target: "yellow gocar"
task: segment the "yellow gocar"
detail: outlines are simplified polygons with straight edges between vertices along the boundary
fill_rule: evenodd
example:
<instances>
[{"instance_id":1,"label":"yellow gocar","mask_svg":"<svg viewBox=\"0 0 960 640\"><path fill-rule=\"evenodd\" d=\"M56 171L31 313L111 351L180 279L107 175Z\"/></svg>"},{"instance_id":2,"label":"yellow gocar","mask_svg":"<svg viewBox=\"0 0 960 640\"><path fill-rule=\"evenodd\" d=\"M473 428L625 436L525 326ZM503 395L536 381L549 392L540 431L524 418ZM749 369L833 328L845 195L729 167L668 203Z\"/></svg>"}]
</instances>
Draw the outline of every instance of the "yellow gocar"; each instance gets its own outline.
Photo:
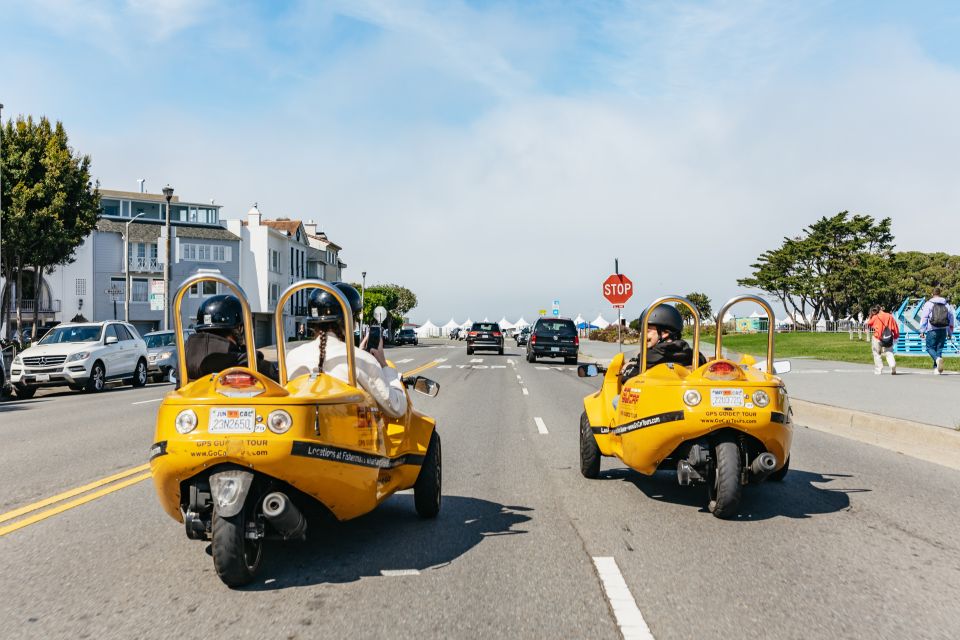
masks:
<instances>
[{"instance_id":1,"label":"yellow gocar","mask_svg":"<svg viewBox=\"0 0 960 640\"><path fill-rule=\"evenodd\" d=\"M286 380L282 309L294 293L306 289L322 289L336 297L344 311L346 336L354 335L350 305L335 286L320 280L304 280L287 288L277 301L275 322L278 351L279 384L257 371L250 308L240 287L221 275L202 272L183 281L173 304L179 359L180 387L166 396L160 406L150 458L153 480L161 505L172 518L184 524L189 539L210 540L217 575L230 587L250 583L260 566L265 539L304 539L307 523L302 511L314 501L343 521L368 513L396 491L413 488L417 514L430 519L439 513L441 498L441 447L434 420L413 410L409 401L406 415L396 420L383 415L373 398L357 384L352 340L347 346L349 382L316 371ZM248 367L235 367L195 380L188 379L180 307L187 289L202 282L219 282L242 300ZM440 386L424 377L404 378L404 385L435 397Z\"/></svg>"},{"instance_id":2,"label":"yellow gocar","mask_svg":"<svg viewBox=\"0 0 960 640\"><path fill-rule=\"evenodd\" d=\"M588 478L599 477L601 456L614 456L641 474L651 475L659 469L675 469L680 485L704 484L707 489L707 507L716 517L729 518L737 515L743 486L755 481L782 480L788 471L793 430L792 413L786 389L778 374L789 371L789 362L774 363L774 314L768 302L756 296L740 296L729 301L719 312L720 319L737 302L754 302L766 311L768 322L767 362L758 365L752 357L744 356L737 362L722 357L722 325L717 327L716 358L699 367L665 363L648 368L646 340L642 340L639 374L621 383L624 355L619 353L607 366L581 365L577 371L582 378L605 373L601 389L585 398L580 430L581 473ZM679 295L656 299L644 313L641 338L647 335L649 312L663 304L675 303L686 306L693 318L693 354L699 354L700 320L695 306Z\"/></svg>"}]
</instances>

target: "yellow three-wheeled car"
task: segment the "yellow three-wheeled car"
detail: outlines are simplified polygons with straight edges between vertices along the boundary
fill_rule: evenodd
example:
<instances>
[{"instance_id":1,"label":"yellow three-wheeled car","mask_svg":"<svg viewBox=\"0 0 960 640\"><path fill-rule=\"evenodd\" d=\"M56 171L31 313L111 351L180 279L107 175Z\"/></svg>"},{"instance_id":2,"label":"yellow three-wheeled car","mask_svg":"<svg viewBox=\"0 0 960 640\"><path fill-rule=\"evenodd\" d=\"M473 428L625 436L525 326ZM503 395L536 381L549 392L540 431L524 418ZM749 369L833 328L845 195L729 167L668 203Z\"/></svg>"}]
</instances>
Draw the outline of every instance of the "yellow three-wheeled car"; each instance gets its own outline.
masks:
<instances>
[{"instance_id":1,"label":"yellow three-wheeled car","mask_svg":"<svg viewBox=\"0 0 960 640\"><path fill-rule=\"evenodd\" d=\"M413 488L416 511L425 518L437 515L441 500L441 447L434 420L409 408L401 419L386 418L370 395L357 384L353 342L347 341L348 382L315 370L289 381L286 375L282 311L293 294L304 289L322 289L339 301L344 312L346 336L353 336L351 307L337 288L322 280L304 280L287 288L277 303L275 320L278 355L279 384L257 371L250 307L240 287L221 275L201 273L186 279L177 292L173 306L179 357L180 387L167 395L160 406L150 460L156 490L162 506L172 518L184 523L188 538L211 541L214 564L219 577L231 587L251 582L261 561L264 539L302 539L306 533L305 502L317 501L342 521L366 514L396 491ZM187 289L202 282L220 282L242 301L248 367L235 367L195 380L188 379L180 306ZM439 385L423 377L404 379L404 385L433 396Z\"/></svg>"},{"instance_id":2,"label":"yellow three-wheeled car","mask_svg":"<svg viewBox=\"0 0 960 640\"><path fill-rule=\"evenodd\" d=\"M652 302L643 317L639 374L622 382L620 375L624 364L623 353L616 356L606 368L582 364L578 370L582 378L605 373L601 389L585 398L580 428L581 473L588 478L599 477L601 456L615 456L636 471L651 476L657 469L676 469L680 485L706 484L709 510L717 517L728 518L736 515L743 485L767 479L782 480L787 473L793 432L790 406L784 383L775 373L789 371L789 363L774 363L774 314L768 302L756 296L740 296L729 301L719 312L719 319L737 302L756 302L766 311L768 320L768 345L765 365L756 365L754 358L745 355L738 363L722 357L722 325L717 325L716 358L702 366L665 363L648 368L646 338L650 313L659 305L674 303L686 306L693 318L693 358L699 355L700 321L696 308L685 298L671 295Z\"/></svg>"}]
</instances>

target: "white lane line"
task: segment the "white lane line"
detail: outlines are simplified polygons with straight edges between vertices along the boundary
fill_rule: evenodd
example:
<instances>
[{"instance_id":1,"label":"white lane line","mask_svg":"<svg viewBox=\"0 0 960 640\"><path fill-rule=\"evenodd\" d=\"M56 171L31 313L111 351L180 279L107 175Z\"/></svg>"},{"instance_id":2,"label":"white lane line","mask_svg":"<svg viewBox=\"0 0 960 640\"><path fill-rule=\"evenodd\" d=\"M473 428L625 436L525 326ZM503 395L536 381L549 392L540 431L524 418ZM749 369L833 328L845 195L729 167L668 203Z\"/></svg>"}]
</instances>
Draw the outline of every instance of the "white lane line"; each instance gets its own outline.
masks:
<instances>
[{"instance_id":1,"label":"white lane line","mask_svg":"<svg viewBox=\"0 0 960 640\"><path fill-rule=\"evenodd\" d=\"M535 368L539 370L548 370L551 368L547 366L536 366Z\"/></svg>"},{"instance_id":2,"label":"white lane line","mask_svg":"<svg viewBox=\"0 0 960 640\"><path fill-rule=\"evenodd\" d=\"M511 359L508 359L507 362L511 365L515 365L515 361Z\"/></svg>"},{"instance_id":3,"label":"white lane line","mask_svg":"<svg viewBox=\"0 0 960 640\"><path fill-rule=\"evenodd\" d=\"M447 358L436 358L434 361L438 363L446 362L449 359Z\"/></svg>"},{"instance_id":4,"label":"white lane line","mask_svg":"<svg viewBox=\"0 0 960 640\"><path fill-rule=\"evenodd\" d=\"M397 364L402 364L411 362L414 360L411 358L407 358L405 359L395 360L394 363Z\"/></svg>"},{"instance_id":5,"label":"white lane line","mask_svg":"<svg viewBox=\"0 0 960 640\"><path fill-rule=\"evenodd\" d=\"M523 395L529 395L528 389L524 387L523 386L522 391Z\"/></svg>"},{"instance_id":6,"label":"white lane line","mask_svg":"<svg viewBox=\"0 0 960 640\"><path fill-rule=\"evenodd\" d=\"M441 369L449 369L453 367L450 365L441 365L436 368Z\"/></svg>"},{"instance_id":7,"label":"white lane line","mask_svg":"<svg viewBox=\"0 0 960 640\"><path fill-rule=\"evenodd\" d=\"M492 365L491 364L490 369L506 369L506 366L504 365Z\"/></svg>"},{"instance_id":8,"label":"white lane line","mask_svg":"<svg viewBox=\"0 0 960 640\"><path fill-rule=\"evenodd\" d=\"M470 360L471 363L483 363L483 358L475 358Z\"/></svg>"},{"instance_id":9,"label":"white lane line","mask_svg":"<svg viewBox=\"0 0 960 640\"><path fill-rule=\"evenodd\" d=\"M381 570L381 575L385 577L412 576L419 576L420 574L419 570L413 569L402 569L400 570Z\"/></svg>"},{"instance_id":10,"label":"white lane line","mask_svg":"<svg viewBox=\"0 0 960 640\"><path fill-rule=\"evenodd\" d=\"M653 640L653 636L648 627L613 557L593 557L593 561L618 624L625 640Z\"/></svg>"},{"instance_id":11,"label":"white lane line","mask_svg":"<svg viewBox=\"0 0 960 640\"><path fill-rule=\"evenodd\" d=\"M545 424L541 417L535 417L534 420L536 424L538 431L541 435L548 435L549 433Z\"/></svg>"},{"instance_id":12,"label":"white lane line","mask_svg":"<svg viewBox=\"0 0 960 640\"><path fill-rule=\"evenodd\" d=\"M155 398L157 399L153 399L135 402L131 403L133 405L138 405L156 402L159 402L163 400L163 398Z\"/></svg>"},{"instance_id":13,"label":"white lane line","mask_svg":"<svg viewBox=\"0 0 960 640\"><path fill-rule=\"evenodd\" d=\"M518 380L518 381L523 379L521 377L518 373L516 376Z\"/></svg>"}]
</instances>

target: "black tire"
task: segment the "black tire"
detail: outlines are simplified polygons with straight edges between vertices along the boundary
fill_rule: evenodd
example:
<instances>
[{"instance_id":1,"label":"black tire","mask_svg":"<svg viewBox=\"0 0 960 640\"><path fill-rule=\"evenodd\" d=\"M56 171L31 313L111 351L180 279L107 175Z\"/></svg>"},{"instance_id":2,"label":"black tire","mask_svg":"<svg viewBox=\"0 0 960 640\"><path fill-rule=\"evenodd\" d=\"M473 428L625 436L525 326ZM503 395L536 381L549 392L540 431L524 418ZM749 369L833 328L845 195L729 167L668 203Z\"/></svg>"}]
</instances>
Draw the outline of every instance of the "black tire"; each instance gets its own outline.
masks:
<instances>
[{"instance_id":1,"label":"black tire","mask_svg":"<svg viewBox=\"0 0 960 640\"><path fill-rule=\"evenodd\" d=\"M98 361L94 363L91 369L90 377L88 379L84 388L86 392L97 393L104 390L106 383L104 365Z\"/></svg>"},{"instance_id":2,"label":"black tire","mask_svg":"<svg viewBox=\"0 0 960 640\"><path fill-rule=\"evenodd\" d=\"M789 455L783 467L768 476L767 479L769 481L778 482L782 482L785 478L789 470L790 458Z\"/></svg>"},{"instance_id":3,"label":"black tire","mask_svg":"<svg viewBox=\"0 0 960 640\"><path fill-rule=\"evenodd\" d=\"M565 357L564 359L564 363L567 364L574 364L574 365L578 363L578 358L576 357Z\"/></svg>"},{"instance_id":4,"label":"black tire","mask_svg":"<svg viewBox=\"0 0 960 640\"><path fill-rule=\"evenodd\" d=\"M215 505L212 517L212 534L211 551L216 572L225 585L232 587L239 587L250 583L254 578L262 558L262 540L250 540L245 537L249 508L245 507L237 514L231 517L222 517L218 514Z\"/></svg>"},{"instance_id":5,"label":"black tire","mask_svg":"<svg viewBox=\"0 0 960 640\"><path fill-rule=\"evenodd\" d=\"M601 459L602 456L591 428L587 414L584 411L581 416L580 425L580 468L583 476L590 479L596 479L599 475Z\"/></svg>"},{"instance_id":6,"label":"black tire","mask_svg":"<svg viewBox=\"0 0 960 640\"><path fill-rule=\"evenodd\" d=\"M714 449L714 469L712 475L708 480L708 510L715 516L722 519L736 517L741 496L741 454L737 442L727 439L717 443Z\"/></svg>"},{"instance_id":7,"label":"black tire","mask_svg":"<svg viewBox=\"0 0 960 640\"><path fill-rule=\"evenodd\" d=\"M537 356L531 351L530 350L527 354L527 358L526 358L529 363L535 363L537 360Z\"/></svg>"},{"instance_id":8,"label":"black tire","mask_svg":"<svg viewBox=\"0 0 960 640\"><path fill-rule=\"evenodd\" d=\"M29 399L33 398L38 389L36 386L16 385L15 390L17 399Z\"/></svg>"},{"instance_id":9,"label":"black tire","mask_svg":"<svg viewBox=\"0 0 960 640\"><path fill-rule=\"evenodd\" d=\"M504 348L502 347L498 349L498 355L504 355Z\"/></svg>"},{"instance_id":10,"label":"black tire","mask_svg":"<svg viewBox=\"0 0 960 640\"><path fill-rule=\"evenodd\" d=\"M469 347L467 347L467 355L473 355L474 352L473 348Z\"/></svg>"},{"instance_id":11,"label":"black tire","mask_svg":"<svg viewBox=\"0 0 960 640\"><path fill-rule=\"evenodd\" d=\"M74 384L70 384L69 387L71 391L78 392L83 391L84 387L83 385Z\"/></svg>"},{"instance_id":12,"label":"black tire","mask_svg":"<svg viewBox=\"0 0 960 640\"><path fill-rule=\"evenodd\" d=\"M131 382L131 384L134 388L145 387L148 381L147 364L142 358L137 363Z\"/></svg>"},{"instance_id":13,"label":"black tire","mask_svg":"<svg viewBox=\"0 0 960 640\"><path fill-rule=\"evenodd\" d=\"M414 500L417 513L421 518L435 518L439 512L442 498L442 467L441 444L439 434L434 430L431 436L427 451L414 487Z\"/></svg>"}]
</instances>

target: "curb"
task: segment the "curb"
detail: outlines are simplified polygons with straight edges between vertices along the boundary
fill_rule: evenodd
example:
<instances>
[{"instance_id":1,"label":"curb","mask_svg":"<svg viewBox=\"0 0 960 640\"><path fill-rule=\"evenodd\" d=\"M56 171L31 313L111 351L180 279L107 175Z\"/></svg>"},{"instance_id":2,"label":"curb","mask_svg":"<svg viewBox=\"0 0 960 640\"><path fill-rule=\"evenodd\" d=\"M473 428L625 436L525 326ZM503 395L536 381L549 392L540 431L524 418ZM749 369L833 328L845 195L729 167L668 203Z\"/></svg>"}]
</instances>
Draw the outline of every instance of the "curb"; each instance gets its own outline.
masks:
<instances>
[{"instance_id":1,"label":"curb","mask_svg":"<svg viewBox=\"0 0 960 640\"><path fill-rule=\"evenodd\" d=\"M795 424L883 448L954 469L960 470L960 431L916 422L791 398Z\"/></svg>"}]
</instances>

